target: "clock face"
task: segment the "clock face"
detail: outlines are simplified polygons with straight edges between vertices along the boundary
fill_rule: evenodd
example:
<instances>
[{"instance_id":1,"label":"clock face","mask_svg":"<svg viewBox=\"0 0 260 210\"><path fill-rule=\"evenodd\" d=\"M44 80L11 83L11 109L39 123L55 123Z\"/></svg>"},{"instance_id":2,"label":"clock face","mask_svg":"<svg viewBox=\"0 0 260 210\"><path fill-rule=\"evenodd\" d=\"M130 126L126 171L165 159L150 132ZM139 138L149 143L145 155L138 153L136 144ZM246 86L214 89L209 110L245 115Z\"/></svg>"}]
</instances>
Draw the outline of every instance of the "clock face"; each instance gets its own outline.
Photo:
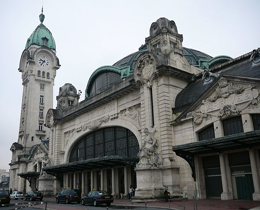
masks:
<instances>
[{"instance_id":1,"label":"clock face","mask_svg":"<svg viewBox=\"0 0 260 210\"><path fill-rule=\"evenodd\" d=\"M45 68L49 67L50 63L50 60L48 56L46 55L40 55L38 58L38 65L41 67Z\"/></svg>"}]
</instances>

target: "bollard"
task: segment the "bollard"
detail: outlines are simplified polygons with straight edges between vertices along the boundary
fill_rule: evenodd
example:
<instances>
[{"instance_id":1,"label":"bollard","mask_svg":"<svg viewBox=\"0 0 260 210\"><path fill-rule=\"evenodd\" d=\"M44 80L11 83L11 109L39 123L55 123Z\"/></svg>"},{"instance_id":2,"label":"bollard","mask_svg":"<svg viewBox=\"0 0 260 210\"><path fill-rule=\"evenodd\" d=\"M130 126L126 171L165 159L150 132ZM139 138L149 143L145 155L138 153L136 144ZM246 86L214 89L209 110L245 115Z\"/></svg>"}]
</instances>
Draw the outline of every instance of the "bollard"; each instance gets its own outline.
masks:
<instances>
[{"instance_id":1,"label":"bollard","mask_svg":"<svg viewBox=\"0 0 260 210\"><path fill-rule=\"evenodd\" d=\"M185 210L185 199L183 199L183 210Z\"/></svg>"},{"instance_id":2,"label":"bollard","mask_svg":"<svg viewBox=\"0 0 260 210\"><path fill-rule=\"evenodd\" d=\"M147 209L147 203L145 201L145 209Z\"/></svg>"},{"instance_id":3,"label":"bollard","mask_svg":"<svg viewBox=\"0 0 260 210\"><path fill-rule=\"evenodd\" d=\"M45 204L45 210L47 210L47 201Z\"/></svg>"},{"instance_id":4,"label":"bollard","mask_svg":"<svg viewBox=\"0 0 260 210\"><path fill-rule=\"evenodd\" d=\"M170 208L170 198L169 200L169 210Z\"/></svg>"}]
</instances>

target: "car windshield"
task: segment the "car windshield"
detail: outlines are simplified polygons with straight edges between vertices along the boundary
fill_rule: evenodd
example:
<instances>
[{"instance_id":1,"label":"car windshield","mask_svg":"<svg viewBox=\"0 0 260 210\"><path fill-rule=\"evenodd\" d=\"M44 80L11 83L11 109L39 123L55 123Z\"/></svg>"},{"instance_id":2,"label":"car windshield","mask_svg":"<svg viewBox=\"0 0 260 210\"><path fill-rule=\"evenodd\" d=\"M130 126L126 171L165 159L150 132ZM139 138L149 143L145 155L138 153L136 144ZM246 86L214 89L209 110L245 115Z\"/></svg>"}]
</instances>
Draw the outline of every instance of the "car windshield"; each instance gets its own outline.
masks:
<instances>
[{"instance_id":1,"label":"car windshield","mask_svg":"<svg viewBox=\"0 0 260 210\"><path fill-rule=\"evenodd\" d=\"M4 190L0 190L0 194L4 195L8 195L9 194L8 191Z\"/></svg>"},{"instance_id":2,"label":"car windshield","mask_svg":"<svg viewBox=\"0 0 260 210\"><path fill-rule=\"evenodd\" d=\"M99 191L99 195L106 195L109 194L105 191Z\"/></svg>"},{"instance_id":3,"label":"car windshield","mask_svg":"<svg viewBox=\"0 0 260 210\"><path fill-rule=\"evenodd\" d=\"M24 194L22 192L18 191L17 194Z\"/></svg>"},{"instance_id":4,"label":"car windshield","mask_svg":"<svg viewBox=\"0 0 260 210\"><path fill-rule=\"evenodd\" d=\"M76 195L74 194L79 195L80 193L80 191L78 190L73 190L71 191L72 195Z\"/></svg>"}]
</instances>

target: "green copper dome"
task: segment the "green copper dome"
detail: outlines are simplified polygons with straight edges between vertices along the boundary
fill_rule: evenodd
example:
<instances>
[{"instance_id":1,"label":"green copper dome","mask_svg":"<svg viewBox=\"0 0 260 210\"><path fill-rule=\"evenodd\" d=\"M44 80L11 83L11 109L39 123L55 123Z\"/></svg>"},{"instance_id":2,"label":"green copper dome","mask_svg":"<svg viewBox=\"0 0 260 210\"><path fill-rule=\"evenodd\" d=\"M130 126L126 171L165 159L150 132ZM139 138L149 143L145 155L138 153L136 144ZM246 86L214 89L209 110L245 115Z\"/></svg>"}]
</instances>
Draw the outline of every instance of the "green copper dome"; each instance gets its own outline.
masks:
<instances>
[{"instance_id":1,"label":"green copper dome","mask_svg":"<svg viewBox=\"0 0 260 210\"><path fill-rule=\"evenodd\" d=\"M45 46L52 49L56 50L56 46L55 41L53 37L51 32L50 31L43 23L45 17L43 13L42 12L39 16L40 22L41 22L34 31L28 39L26 44L25 49L27 49L33 44L41 46Z\"/></svg>"}]
</instances>

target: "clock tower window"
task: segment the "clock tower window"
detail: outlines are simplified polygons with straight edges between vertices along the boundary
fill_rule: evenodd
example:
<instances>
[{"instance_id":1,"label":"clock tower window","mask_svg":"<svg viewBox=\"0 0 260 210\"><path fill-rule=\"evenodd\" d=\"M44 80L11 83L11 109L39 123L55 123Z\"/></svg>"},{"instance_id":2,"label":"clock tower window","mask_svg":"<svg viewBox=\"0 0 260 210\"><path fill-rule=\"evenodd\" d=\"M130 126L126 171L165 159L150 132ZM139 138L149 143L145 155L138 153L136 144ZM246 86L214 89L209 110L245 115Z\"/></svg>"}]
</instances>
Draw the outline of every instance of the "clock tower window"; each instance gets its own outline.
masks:
<instances>
[{"instance_id":1,"label":"clock tower window","mask_svg":"<svg viewBox=\"0 0 260 210\"><path fill-rule=\"evenodd\" d=\"M44 96L42 95L40 95L40 104L44 104Z\"/></svg>"},{"instance_id":2,"label":"clock tower window","mask_svg":"<svg viewBox=\"0 0 260 210\"><path fill-rule=\"evenodd\" d=\"M39 78L41 75L41 71L39 69L37 74Z\"/></svg>"},{"instance_id":3,"label":"clock tower window","mask_svg":"<svg viewBox=\"0 0 260 210\"><path fill-rule=\"evenodd\" d=\"M45 78L45 72L43 70L42 74L42 78Z\"/></svg>"},{"instance_id":4,"label":"clock tower window","mask_svg":"<svg viewBox=\"0 0 260 210\"><path fill-rule=\"evenodd\" d=\"M42 38L43 42L43 46L44 44L46 46L48 42L48 38L44 37Z\"/></svg>"},{"instance_id":5,"label":"clock tower window","mask_svg":"<svg viewBox=\"0 0 260 210\"><path fill-rule=\"evenodd\" d=\"M39 131L42 131L43 129L43 123L39 123Z\"/></svg>"},{"instance_id":6,"label":"clock tower window","mask_svg":"<svg viewBox=\"0 0 260 210\"><path fill-rule=\"evenodd\" d=\"M44 84L40 84L40 90L44 90Z\"/></svg>"},{"instance_id":7,"label":"clock tower window","mask_svg":"<svg viewBox=\"0 0 260 210\"><path fill-rule=\"evenodd\" d=\"M47 72L47 79L50 79L50 74L51 73Z\"/></svg>"}]
</instances>

